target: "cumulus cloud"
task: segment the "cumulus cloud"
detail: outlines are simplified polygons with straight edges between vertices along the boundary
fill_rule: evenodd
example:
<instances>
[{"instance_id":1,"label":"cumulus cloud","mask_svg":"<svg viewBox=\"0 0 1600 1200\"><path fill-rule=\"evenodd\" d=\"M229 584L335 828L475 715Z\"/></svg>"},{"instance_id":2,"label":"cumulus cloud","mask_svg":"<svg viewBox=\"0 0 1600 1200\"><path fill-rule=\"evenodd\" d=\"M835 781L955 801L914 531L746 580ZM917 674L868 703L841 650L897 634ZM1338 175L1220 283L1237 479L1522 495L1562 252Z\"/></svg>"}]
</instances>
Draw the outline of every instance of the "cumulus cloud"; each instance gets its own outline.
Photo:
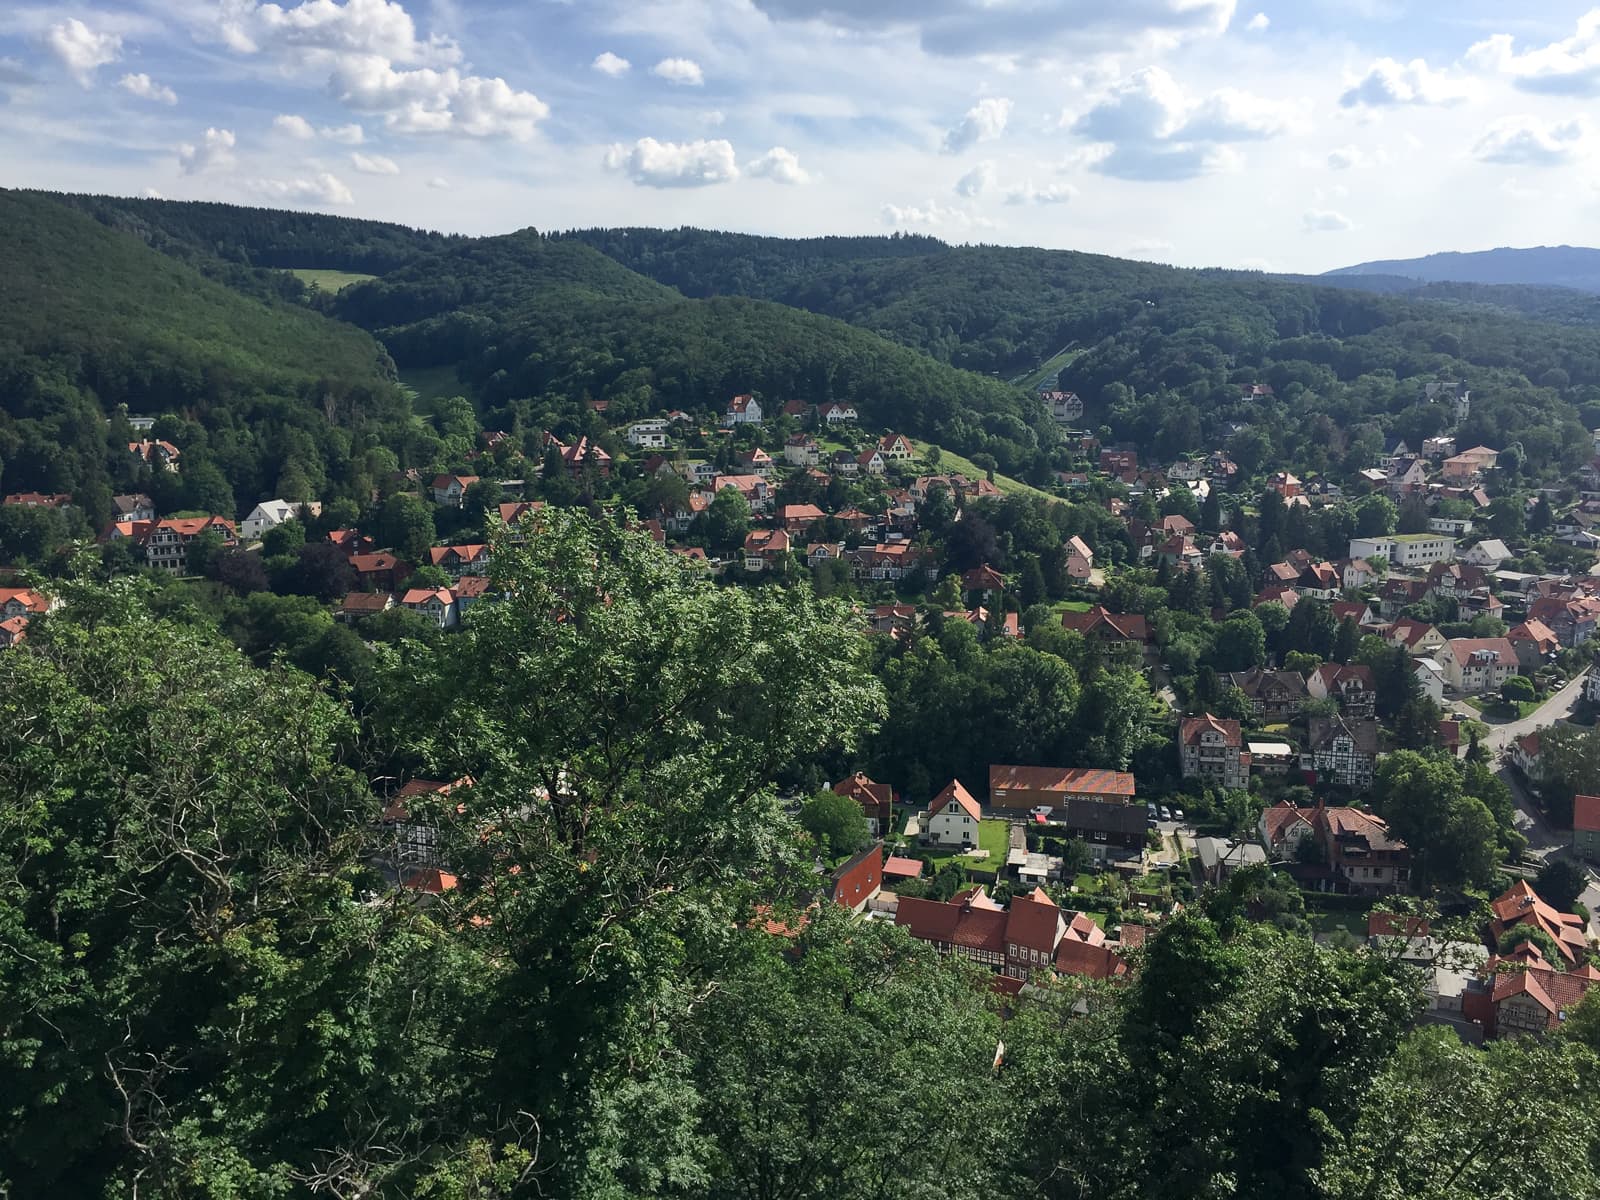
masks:
<instances>
[{"instance_id":1,"label":"cumulus cloud","mask_svg":"<svg viewBox=\"0 0 1600 1200\"><path fill-rule=\"evenodd\" d=\"M609 51L605 51L596 56L591 64L591 69L614 78L626 73L631 69L631 64L628 60Z\"/></svg>"},{"instance_id":2,"label":"cumulus cloud","mask_svg":"<svg viewBox=\"0 0 1600 1200\"><path fill-rule=\"evenodd\" d=\"M946 132L941 146L945 153L959 153L977 144L994 140L1002 135L1008 122L1013 102L1008 98L992 97L981 100L967 112L960 122Z\"/></svg>"},{"instance_id":3,"label":"cumulus cloud","mask_svg":"<svg viewBox=\"0 0 1600 1200\"><path fill-rule=\"evenodd\" d=\"M1478 161L1498 165L1545 167L1563 165L1588 152L1590 128L1587 120L1583 115L1563 122L1547 123L1529 116L1509 116L1496 121L1488 127L1473 149L1473 155Z\"/></svg>"},{"instance_id":4,"label":"cumulus cloud","mask_svg":"<svg viewBox=\"0 0 1600 1200\"><path fill-rule=\"evenodd\" d=\"M797 155L783 147L774 147L747 164L745 170L750 176L769 179L780 184L795 185L810 182L811 175L801 167Z\"/></svg>"},{"instance_id":5,"label":"cumulus cloud","mask_svg":"<svg viewBox=\"0 0 1600 1200\"><path fill-rule=\"evenodd\" d=\"M1089 169L1112 177L1147 181L1184 179L1233 166L1238 157L1226 147L1232 143L1266 140L1287 131L1289 123L1282 106L1236 89L1223 89L1197 100L1191 99L1177 81L1161 67L1142 69L1118 84L1095 105L1075 119L1063 118L1073 132L1100 145L1100 153L1088 163Z\"/></svg>"},{"instance_id":6,"label":"cumulus cloud","mask_svg":"<svg viewBox=\"0 0 1600 1200\"><path fill-rule=\"evenodd\" d=\"M1465 98L1467 89L1465 85L1430 67L1421 57L1404 64L1393 58L1385 57L1374 61L1360 78L1350 83L1340 97L1339 104L1346 108L1377 108L1416 105L1420 106L1453 104Z\"/></svg>"},{"instance_id":7,"label":"cumulus cloud","mask_svg":"<svg viewBox=\"0 0 1600 1200\"><path fill-rule=\"evenodd\" d=\"M1012 206L1032 204L1037 205L1049 205L1065 203L1077 196L1077 189L1066 183L1058 183L1037 188L1031 180L1008 191L1005 198L1005 203Z\"/></svg>"},{"instance_id":8,"label":"cumulus cloud","mask_svg":"<svg viewBox=\"0 0 1600 1200\"><path fill-rule=\"evenodd\" d=\"M965 209L942 205L931 199L920 205L898 205L887 203L881 207L880 216L885 225L900 228L912 228L916 227L964 229L992 227L993 222L978 216Z\"/></svg>"},{"instance_id":9,"label":"cumulus cloud","mask_svg":"<svg viewBox=\"0 0 1600 1200\"><path fill-rule=\"evenodd\" d=\"M392 176L400 174L400 167L391 159L378 155L369 155L354 151L351 156L351 164L357 171L367 174Z\"/></svg>"},{"instance_id":10,"label":"cumulus cloud","mask_svg":"<svg viewBox=\"0 0 1600 1200\"><path fill-rule=\"evenodd\" d=\"M1326 161L1328 168L1335 170L1347 170L1365 165L1367 161L1365 153L1358 147L1354 145L1347 145L1335 149L1329 152Z\"/></svg>"},{"instance_id":11,"label":"cumulus cloud","mask_svg":"<svg viewBox=\"0 0 1600 1200\"><path fill-rule=\"evenodd\" d=\"M283 202L301 202L322 205L343 205L353 202L353 195L346 185L330 173L323 172L310 177L285 180L275 179L254 179L245 183L249 189L271 200Z\"/></svg>"},{"instance_id":12,"label":"cumulus cloud","mask_svg":"<svg viewBox=\"0 0 1600 1200\"><path fill-rule=\"evenodd\" d=\"M140 73L123 75L117 84L120 88L139 98L170 105L176 104L177 96L171 88L153 81L148 74Z\"/></svg>"},{"instance_id":13,"label":"cumulus cloud","mask_svg":"<svg viewBox=\"0 0 1600 1200\"><path fill-rule=\"evenodd\" d=\"M324 126L317 131L326 140L345 145L358 145L364 142L364 133L362 127L355 122L338 126Z\"/></svg>"},{"instance_id":14,"label":"cumulus cloud","mask_svg":"<svg viewBox=\"0 0 1600 1200\"><path fill-rule=\"evenodd\" d=\"M1580 16L1573 36L1519 52L1511 34L1495 35L1471 47L1465 57L1472 65L1509 76L1517 88L1531 93L1590 98L1600 95L1600 7Z\"/></svg>"},{"instance_id":15,"label":"cumulus cloud","mask_svg":"<svg viewBox=\"0 0 1600 1200\"><path fill-rule=\"evenodd\" d=\"M273 131L297 140L313 140L316 135L314 128L304 117L293 114L280 114L275 116L272 125Z\"/></svg>"},{"instance_id":16,"label":"cumulus cloud","mask_svg":"<svg viewBox=\"0 0 1600 1200\"><path fill-rule=\"evenodd\" d=\"M461 51L452 40L435 34L423 38L403 6L393 0L308 0L291 7L235 0L223 6L217 36L238 53L271 55L288 69L326 71L333 95L356 111L381 116L388 128L401 133L456 133L474 137L530 138L550 110L534 93L517 89L503 79L468 74L459 69Z\"/></svg>"},{"instance_id":17,"label":"cumulus cloud","mask_svg":"<svg viewBox=\"0 0 1600 1200\"><path fill-rule=\"evenodd\" d=\"M449 181L443 177L439 176L432 176L427 181L427 187L438 190L445 190L449 189L450 185Z\"/></svg>"},{"instance_id":18,"label":"cumulus cloud","mask_svg":"<svg viewBox=\"0 0 1600 1200\"><path fill-rule=\"evenodd\" d=\"M975 198L994 188L996 184L996 169L993 161L985 160L962 176L957 182L954 189L958 195L968 198Z\"/></svg>"},{"instance_id":19,"label":"cumulus cloud","mask_svg":"<svg viewBox=\"0 0 1600 1200\"><path fill-rule=\"evenodd\" d=\"M836 28L881 35L913 37L925 51L943 56L964 57L991 55L1041 56L1064 44L1123 49L1131 39L1143 37L1167 42L1223 34L1235 14L1236 0L1118 0L1114 3L1070 3L1057 0L922 0L916 4L906 0L864 3L859 0L754 0L755 7L776 21L820 22Z\"/></svg>"},{"instance_id":20,"label":"cumulus cloud","mask_svg":"<svg viewBox=\"0 0 1600 1200\"><path fill-rule=\"evenodd\" d=\"M688 86L701 86L704 81L701 67L693 60L677 57L660 60L651 69L651 74L663 79L672 84Z\"/></svg>"},{"instance_id":21,"label":"cumulus cloud","mask_svg":"<svg viewBox=\"0 0 1600 1200\"><path fill-rule=\"evenodd\" d=\"M726 140L700 140L682 143L663 142L647 137L638 140L631 148L618 144L609 148L604 161L607 168L624 173L634 184L658 188L700 187L729 182L739 177L733 146Z\"/></svg>"},{"instance_id":22,"label":"cumulus cloud","mask_svg":"<svg viewBox=\"0 0 1600 1200\"><path fill-rule=\"evenodd\" d=\"M1246 24L1246 30L1252 32L1261 32L1266 30L1270 24L1270 20L1266 14L1262 12L1257 12Z\"/></svg>"},{"instance_id":23,"label":"cumulus cloud","mask_svg":"<svg viewBox=\"0 0 1600 1200\"><path fill-rule=\"evenodd\" d=\"M178 159L181 172L185 174L198 174L231 165L236 141L234 133L230 130L208 127L198 143L183 143L178 148Z\"/></svg>"},{"instance_id":24,"label":"cumulus cloud","mask_svg":"<svg viewBox=\"0 0 1600 1200\"><path fill-rule=\"evenodd\" d=\"M95 32L77 18L70 19L50 26L45 38L46 44L51 51L81 85L87 88L92 85L95 74L98 68L120 59L122 50L122 38L116 34Z\"/></svg>"},{"instance_id":25,"label":"cumulus cloud","mask_svg":"<svg viewBox=\"0 0 1600 1200\"><path fill-rule=\"evenodd\" d=\"M1313 209L1305 212L1302 217L1302 229L1307 232L1340 232L1354 229L1353 222L1343 214L1333 210Z\"/></svg>"}]
</instances>

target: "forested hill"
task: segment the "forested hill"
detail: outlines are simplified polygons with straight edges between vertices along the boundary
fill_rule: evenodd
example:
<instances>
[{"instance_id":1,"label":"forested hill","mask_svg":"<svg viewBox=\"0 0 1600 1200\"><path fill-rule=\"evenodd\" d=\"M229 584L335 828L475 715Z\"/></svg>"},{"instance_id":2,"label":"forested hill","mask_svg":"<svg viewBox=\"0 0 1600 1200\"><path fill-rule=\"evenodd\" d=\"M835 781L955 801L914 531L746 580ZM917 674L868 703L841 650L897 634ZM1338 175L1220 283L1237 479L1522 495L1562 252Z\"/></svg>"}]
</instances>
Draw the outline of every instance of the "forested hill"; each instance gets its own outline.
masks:
<instances>
[{"instance_id":1,"label":"forested hill","mask_svg":"<svg viewBox=\"0 0 1600 1200\"><path fill-rule=\"evenodd\" d=\"M1600 293L1600 249L1562 245L1524 248L1499 248L1474 252L1444 252L1417 258L1367 262L1326 272L1330 276L1390 275L1431 282L1447 282L1528 285L1569 288Z\"/></svg>"},{"instance_id":2,"label":"forested hill","mask_svg":"<svg viewBox=\"0 0 1600 1200\"><path fill-rule=\"evenodd\" d=\"M112 492L135 484L125 445L129 427L106 421L121 404L136 414L171 415L157 435L180 442L185 452L183 486L193 494L163 496L170 508L202 507L232 515L235 498L253 501L287 477L320 490L348 474L349 441L334 436L329 423L363 427L380 440L410 424L404 399L392 382L393 365L369 334L294 304L257 299L209 280L185 264L44 194L0 191L0 412L0 484L7 491L71 492L93 520L103 520Z\"/></svg>"}]
</instances>

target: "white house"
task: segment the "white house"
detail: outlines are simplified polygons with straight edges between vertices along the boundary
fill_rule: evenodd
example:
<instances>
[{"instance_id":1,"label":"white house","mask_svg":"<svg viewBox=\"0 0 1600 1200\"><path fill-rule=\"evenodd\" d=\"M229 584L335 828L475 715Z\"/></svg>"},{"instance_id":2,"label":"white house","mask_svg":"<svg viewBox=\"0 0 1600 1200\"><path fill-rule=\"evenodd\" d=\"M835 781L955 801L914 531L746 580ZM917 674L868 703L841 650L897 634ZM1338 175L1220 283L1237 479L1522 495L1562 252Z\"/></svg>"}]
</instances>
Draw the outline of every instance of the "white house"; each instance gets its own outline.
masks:
<instances>
[{"instance_id":1,"label":"white house","mask_svg":"<svg viewBox=\"0 0 1600 1200\"><path fill-rule=\"evenodd\" d=\"M1471 534L1473 527L1473 523L1470 519L1462 518L1449 518L1436 517L1428 519L1429 532L1447 535L1456 538L1464 537Z\"/></svg>"},{"instance_id":2,"label":"white house","mask_svg":"<svg viewBox=\"0 0 1600 1200\"><path fill-rule=\"evenodd\" d=\"M1393 548L1393 540L1387 537L1359 537L1350 539L1348 547L1348 558L1353 559L1360 559L1389 561Z\"/></svg>"},{"instance_id":3,"label":"white house","mask_svg":"<svg viewBox=\"0 0 1600 1200\"><path fill-rule=\"evenodd\" d=\"M1450 686L1467 695L1474 695L1498 689L1509 677L1517 673L1519 664L1515 649L1506 638L1451 638L1440 658L1446 681Z\"/></svg>"},{"instance_id":4,"label":"white house","mask_svg":"<svg viewBox=\"0 0 1600 1200\"><path fill-rule=\"evenodd\" d=\"M297 504L274 498L257 504L243 520L240 526L240 535L247 540L257 540L268 530L298 517L300 509L304 507L314 516L320 514L321 505L317 503Z\"/></svg>"},{"instance_id":5,"label":"white house","mask_svg":"<svg viewBox=\"0 0 1600 1200\"><path fill-rule=\"evenodd\" d=\"M952 780L931 802L925 819L922 823L923 836L939 845L974 846L978 844L981 809L977 802L958 780Z\"/></svg>"},{"instance_id":6,"label":"white house","mask_svg":"<svg viewBox=\"0 0 1600 1200\"><path fill-rule=\"evenodd\" d=\"M669 443L667 421L661 417L634 423L627 428L626 439L631 447L647 449L665 449Z\"/></svg>"},{"instance_id":7,"label":"white house","mask_svg":"<svg viewBox=\"0 0 1600 1200\"><path fill-rule=\"evenodd\" d=\"M1445 677L1444 668L1433 658L1414 658L1413 663L1413 672L1425 696L1435 702L1442 705L1444 697Z\"/></svg>"},{"instance_id":8,"label":"white house","mask_svg":"<svg viewBox=\"0 0 1600 1200\"><path fill-rule=\"evenodd\" d=\"M1389 559L1398 566L1415 566L1453 560L1455 545L1454 538L1444 535L1419 533L1415 534L1396 534L1389 539L1392 547Z\"/></svg>"},{"instance_id":9,"label":"white house","mask_svg":"<svg viewBox=\"0 0 1600 1200\"><path fill-rule=\"evenodd\" d=\"M820 415L824 423L830 427L834 427L843 424L856 422L858 418L857 410L853 406L836 403L832 403L821 406Z\"/></svg>"},{"instance_id":10,"label":"white house","mask_svg":"<svg viewBox=\"0 0 1600 1200\"><path fill-rule=\"evenodd\" d=\"M1477 566L1489 571L1497 571L1502 563L1512 557L1511 552L1502 539L1483 539L1464 553L1462 561L1470 565Z\"/></svg>"},{"instance_id":11,"label":"white house","mask_svg":"<svg viewBox=\"0 0 1600 1200\"><path fill-rule=\"evenodd\" d=\"M422 588L407 590L401 598L401 605L435 620L441 628L451 628L459 623L459 608L454 594L450 588Z\"/></svg>"},{"instance_id":12,"label":"white house","mask_svg":"<svg viewBox=\"0 0 1600 1200\"><path fill-rule=\"evenodd\" d=\"M728 403L722 422L725 426L733 426L743 424L759 424L763 419L762 407L752 394L741 394L733 397Z\"/></svg>"}]
</instances>

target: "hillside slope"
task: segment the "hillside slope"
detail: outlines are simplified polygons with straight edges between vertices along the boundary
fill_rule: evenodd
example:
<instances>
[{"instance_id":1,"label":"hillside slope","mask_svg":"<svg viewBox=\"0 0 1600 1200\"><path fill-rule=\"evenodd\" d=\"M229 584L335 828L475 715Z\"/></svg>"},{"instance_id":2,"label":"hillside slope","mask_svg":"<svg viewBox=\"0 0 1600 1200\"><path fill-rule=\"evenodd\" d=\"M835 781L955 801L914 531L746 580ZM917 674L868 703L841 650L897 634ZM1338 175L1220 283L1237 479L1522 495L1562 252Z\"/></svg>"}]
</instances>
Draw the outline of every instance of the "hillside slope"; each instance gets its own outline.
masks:
<instances>
[{"instance_id":1,"label":"hillside slope","mask_svg":"<svg viewBox=\"0 0 1600 1200\"><path fill-rule=\"evenodd\" d=\"M1524 248L1499 248L1475 252L1444 252L1416 258L1367 262L1326 272L1327 276L1390 275L1425 281L1495 284L1517 284L1570 288L1588 292L1600 292L1600 249L1562 245Z\"/></svg>"}]
</instances>

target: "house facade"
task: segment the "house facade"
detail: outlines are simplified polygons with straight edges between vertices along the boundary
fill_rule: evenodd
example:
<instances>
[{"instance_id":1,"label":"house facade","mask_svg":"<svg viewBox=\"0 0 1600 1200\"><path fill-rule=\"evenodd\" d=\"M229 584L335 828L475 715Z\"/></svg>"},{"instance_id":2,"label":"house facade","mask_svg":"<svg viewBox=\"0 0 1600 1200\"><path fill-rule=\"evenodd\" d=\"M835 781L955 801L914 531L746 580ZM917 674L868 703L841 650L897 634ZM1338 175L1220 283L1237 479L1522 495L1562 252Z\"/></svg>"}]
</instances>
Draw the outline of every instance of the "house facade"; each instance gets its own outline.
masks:
<instances>
[{"instance_id":1,"label":"house facade","mask_svg":"<svg viewBox=\"0 0 1600 1200\"><path fill-rule=\"evenodd\" d=\"M953 780L931 801L923 827L923 836L938 845L971 847L978 845L981 809L977 801L958 780Z\"/></svg>"},{"instance_id":2,"label":"house facade","mask_svg":"<svg viewBox=\"0 0 1600 1200\"><path fill-rule=\"evenodd\" d=\"M1307 756L1319 780L1356 790L1364 790L1370 787L1374 776L1379 740L1376 721L1348 719L1340 716L1310 718Z\"/></svg>"},{"instance_id":3,"label":"house facade","mask_svg":"<svg viewBox=\"0 0 1600 1200\"><path fill-rule=\"evenodd\" d=\"M1244 788L1248 783L1250 756L1243 748L1239 722L1235 720L1221 720L1207 713L1201 716L1184 719L1180 725L1179 744L1181 768L1184 777L1202 779L1226 788Z\"/></svg>"}]
</instances>

